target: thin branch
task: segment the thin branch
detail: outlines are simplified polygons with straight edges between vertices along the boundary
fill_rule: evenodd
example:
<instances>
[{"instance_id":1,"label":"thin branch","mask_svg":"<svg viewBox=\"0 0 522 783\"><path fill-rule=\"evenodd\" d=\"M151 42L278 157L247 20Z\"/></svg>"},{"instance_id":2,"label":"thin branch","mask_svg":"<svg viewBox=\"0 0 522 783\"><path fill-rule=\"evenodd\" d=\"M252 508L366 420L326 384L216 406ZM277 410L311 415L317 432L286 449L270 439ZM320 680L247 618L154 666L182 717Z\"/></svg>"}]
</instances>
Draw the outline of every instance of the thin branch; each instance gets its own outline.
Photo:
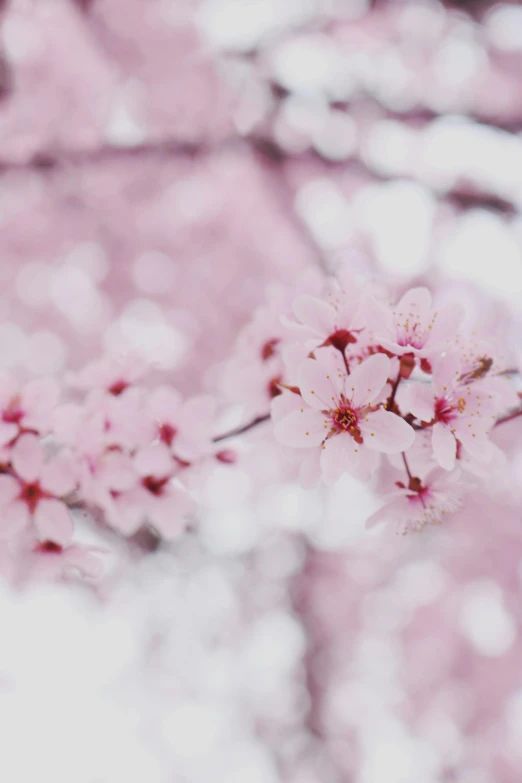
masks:
<instances>
[{"instance_id":1,"label":"thin branch","mask_svg":"<svg viewBox=\"0 0 522 783\"><path fill-rule=\"evenodd\" d=\"M229 438L237 436L249 431L254 428L263 423L267 422L271 418L270 414L266 414L257 417L253 420L247 424L236 428L228 432L213 438L213 442L217 443Z\"/></svg>"},{"instance_id":2,"label":"thin branch","mask_svg":"<svg viewBox=\"0 0 522 783\"><path fill-rule=\"evenodd\" d=\"M413 477L410 470L408 462L406 457L405 452L401 453L405 469L406 470L409 481L410 482L412 481Z\"/></svg>"}]
</instances>

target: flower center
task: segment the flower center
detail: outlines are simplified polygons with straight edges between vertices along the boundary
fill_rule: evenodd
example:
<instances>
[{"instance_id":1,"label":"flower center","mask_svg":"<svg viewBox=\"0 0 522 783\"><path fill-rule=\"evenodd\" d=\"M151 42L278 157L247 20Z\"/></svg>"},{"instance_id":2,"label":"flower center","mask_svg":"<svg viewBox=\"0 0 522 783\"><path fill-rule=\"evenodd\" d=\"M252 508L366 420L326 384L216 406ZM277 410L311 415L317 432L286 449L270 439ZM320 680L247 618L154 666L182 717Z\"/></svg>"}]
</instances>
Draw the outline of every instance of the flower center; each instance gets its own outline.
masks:
<instances>
[{"instance_id":1,"label":"flower center","mask_svg":"<svg viewBox=\"0 0 522 783\"><path fill-rule=\"evenodd\" d=\"M163 490L169 479L168 477L160 478L151 475L146 477L142 479L142 485L155 496L159 496L163 494Z\"/></svg>"},{"instance_id":2,"label":"flower center","mask_svg":"<svg viewBox=\"0 0 522 783\"><path fill-rule=\"evenodd\" d=\"M41 489L39 482L24 483L20 497L27 505L31 514L33 514L40 500L48 495Z\"/></svg>"},{"instance_id":3,"label":"flower center","mask_svg":"<svg viewBox=\"0 0 522 783\"><path fill-rule=\"evenodd\" d=\"M36 551L43 553L47 553L58 554L64 550L62 546L50 540L45 541L40 543L36 547Z\"/></svg>"},{"instance_id":4,"label":"flower center","mask_svg":"<svg viewBox=\"0 0 522 783\"><path fill-rule=\"evenodd\" d=\"M282 376L277 376L269 381L267 385L267 390L270 397L272 399L278 396L283 393L280 386L282 380Z\"/></svg>"},{"instance_id":5,"label":"flower center","mask_svg":"<svg viewBox=\"0 0 522 783\"><path fill-rule=\"evenodd\" d=\"M359 428L357 427L358 417L356 413L345 400L341 400L339 406L335 409L329 412L333 431L336 434L346 432L352 436L358 443L362 443L362 437Z\"/></svg>"},{"instance_id":6,"label":"flower center","mask_svg":"<svg viewBox=\"0 0 522 783\"><path fill-rule=\"evenodd\" d=\"M126 381L122 380L118 380L111 385L108 390L111 395L115 396L120 396L123 392L130 385Z\"/></svg>"},{"instance_id":7,"label":"flower center","mask_svg":"<svg viewBox=\"0 0 522 783\"><path fill-rule=\"evenodd\" d=\"M169 424L162 424L159 429L159 436L161 441L170 447L177 433L177 430Z\"/></svg>"},{"instance_id":8,"label":"flower center","mask_svg":"<svg viewBox=\"0 0 522 783\"><path fill-rule=\"evenodd\" d=\"M435 421L448 424L456 418L455 406L450 403L446 398L437 398L435 405Z\"/></svg>"},{"instance_id":9,"label":"flower center","mask_svg":"<svg viewBox=\"0 0 522 783\"><path fill-rule=\"evenodd\" d=\"M2 420L7 423L19 424L24 415L23 411L20 407L21 398L17 395L12 399L7 407L2 414Z\"/></svg>"},{"instance_id":10,"label":"flower center","mask_svg":"<svg viewBox=\"0 0 522 783\"><path fill-rule=\"evenodd\" d=\"M276 352L276 347L280 340L276 338L266 341L261 349L261 357L263 361L266 361L272 357Z\"/></svg>"}]
</instances>

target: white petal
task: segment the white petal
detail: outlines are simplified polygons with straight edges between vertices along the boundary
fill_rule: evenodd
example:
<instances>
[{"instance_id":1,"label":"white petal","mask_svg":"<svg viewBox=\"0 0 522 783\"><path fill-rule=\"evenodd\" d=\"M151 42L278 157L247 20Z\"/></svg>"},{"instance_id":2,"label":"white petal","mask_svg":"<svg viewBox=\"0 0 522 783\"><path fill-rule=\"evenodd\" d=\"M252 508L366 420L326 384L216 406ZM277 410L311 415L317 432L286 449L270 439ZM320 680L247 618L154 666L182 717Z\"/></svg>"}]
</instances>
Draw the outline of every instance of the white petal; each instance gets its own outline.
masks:
<instances>
[{"instance_id":1,"label":"white petal","mask_svg":"<svg viewBox=\"0 0 522 783\"><path fill-rule=\"evenodd\" d=\"M346 471L352 472L356 469L358 461L358 454L360 447L349 434L342 433L327 439L322 450L321 457L321 466L323 479L326 485L331 485Z\"/></svg>"},{"instance_id":2,"label":"white petal","mask_svg":"<svg viewBox=\"0 0 522 783\"><path fill-rule=\"evenodd\" d=\"M298 448L305 448L319 446L328 432L328 426L325 427L325 417L318 411L311 410L310 408L303 408L303 409L293 413L285 417L276 423L274 427L274 433L276 438L281 444Z\"/></svg>"},{"instance_id":3,"label":"white petal","mask_svg":"<svg viewBox=\"0 0 522 783\"><path fill-rule=\"evenodd\" d=\"M50 540L61 545L65 545L71 540L74 530L73 523L69 512L65 505L61 502L56 500L49 500L45 499L40 501L37 506L34 516L35 525L39 536L41 540Z\"/></svg>"},{"instance_id":4,"label":"white petal","mask_svg":"<svg viewBox=\"0 0 522 783\"><path fill-rule=\"evenodd\" d=\"M377 451L391 454L405 451L413 445L415 438L415 433L412 427L400 417L390 412L381 409L368 415L367 420L360 420L359 426L364 435L364 445Z\"/></svg>"},{"instance_id":5,"label":"white petal","mask_svg":"<svg viewBox=\"0 0 522 783\"><path fill-rule=\"evenodd\" d=\"M390 370L390 360L385 354L379 353L371 356L354 368L346 381L346 388L348 396L351 397L353 405L357 408L362 406L367 403L372 402L380 393L387 381Z\"/></svg>"},{"instance_id":6,"label":"white petal","mask_svg":"<svg viewBox=\"0 0 522 783\"><path fill-rule=\"evenodd\" d=\"M433 426L432 437L432 445L435 458L438 464L446 470L452 470L455 465L456 455L456 440L449 428L440 422L438 422Z\"/></svg>"}]
</instances>

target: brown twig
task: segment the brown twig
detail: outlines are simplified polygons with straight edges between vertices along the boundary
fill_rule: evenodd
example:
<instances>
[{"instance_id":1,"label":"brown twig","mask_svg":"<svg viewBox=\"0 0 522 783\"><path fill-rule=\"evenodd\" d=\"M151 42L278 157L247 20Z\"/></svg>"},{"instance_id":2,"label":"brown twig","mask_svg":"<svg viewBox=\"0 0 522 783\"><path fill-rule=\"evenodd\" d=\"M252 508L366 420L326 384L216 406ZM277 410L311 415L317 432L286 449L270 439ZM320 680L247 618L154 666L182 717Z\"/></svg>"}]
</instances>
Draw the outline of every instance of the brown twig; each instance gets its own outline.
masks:
<instances>
[{"instance_id":1,"label":"brown twig","mask_svg":"<svg viewBox=\"0 0 522 783\"><path fill-rule=\"evenodd\" d=\"M214 443L220 442L226 439L237 436L249 431L259 425L267 421L271 418L269 414L265 414L257 417L253 420L247 424L236 428L228 432L213 438Z\"/></svg>"}]
</instances>

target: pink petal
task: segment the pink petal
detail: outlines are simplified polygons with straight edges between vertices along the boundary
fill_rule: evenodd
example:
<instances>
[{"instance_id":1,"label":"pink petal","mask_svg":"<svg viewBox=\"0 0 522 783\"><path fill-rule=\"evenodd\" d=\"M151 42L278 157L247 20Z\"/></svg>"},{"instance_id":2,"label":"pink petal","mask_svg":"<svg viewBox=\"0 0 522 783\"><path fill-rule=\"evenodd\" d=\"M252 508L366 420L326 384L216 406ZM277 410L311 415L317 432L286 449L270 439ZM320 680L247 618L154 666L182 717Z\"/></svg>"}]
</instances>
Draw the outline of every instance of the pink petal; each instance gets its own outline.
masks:
<instances>
[{"instance_id":1,"label":"pink petal","mask_svg":"<svg viewBox=\"0 0 522 783\"><path fill-rule=\"evenodd\" d=\"M387 381L390 370L390 360L385 354L379 353L371 356L353 369L345 384L348 396L351 396L352 402L355 408L361 407L367 403L372 402L380 393Z\"/></svg>"},{"instance_id":2,"label":"pink petal","mask_svg":"<svg viewBox=\"0 0 522 783\"><path fill-rule=\"evenodd\" d=\"M306 294L302 294L296 298L293 304L293 309L296 316L300 321L315 330L321 336L327 337L334 329L336 313L333 307L326 302Z\"/></svg>"},{"instance_id":3,"label":"pink petal","mask_svg":"<svg viewBox=\"0 0 522 783\"><path fill-rule=\"evenodd\" d=\"M404 413L410 412L421 421L430 422L433 418L434 414L435 400L431 384L425 384L421 382L412 382L407 385L404 397L404 403L408 409L400 411Z\"/></svg>"},{"instance_id":4,"label":"pink petal","mask_svg":"<svg viewBox=\"0 0 522 783\"><path fill-rule=\"evenodd\" d=\"M30 482L34 481L39 478L43 467L44 455L43 448L39 440L35 435L25 434L18 439L11 452L11 460L16 473L24 480Z\"/></svg>"},{"instance_id":5,"label":"pink petal","mask_svg":"<svg viewBox=\"0 0 522 783\"><path fill-rule=\"evenodd\" d=\"M17 380L9 373L0 373L0 409L9 406L10 402L19 394L20 386Z\"/></svg>"},{"instance_id":6,"label":"pink petal","mask_svg":"<svg viewBox=\"0 0 522 783\"><path fill-rule=\"evenodd\" d=\"M154 504L148 511L147 516L150 521L163 537L169 539L175 539L182 533L186 526L186 517L195 510L196 505L192 497L185 491L179 488L175 487L170 491L169 496Z\"/></svg>"},{"instance_id":7,"label":"pink petal","mask_svg":"<svg viewBox=\"0 0 522 783\"><path fill-rule=\"evenodd\" d=\"M6 445L16 437L18 433L19 429L16 424L0 421L0 447Z\"/></svg>"},{"instance_id":8,"label":"pink petal","mask_svg":"<svg viewBox=\"0 0 522 783\"><path fill-rule=\"evenodd\" d=\"M370 529L383 522L395 521L400 518L405 509L405 504L403 498L397 498L382 507L367 519L365 525L366 529Z\"/></svg>"},{"instance_id":9,"label":"pink petal","mask_svg":"<svg viewBox=\"0 0 522 783\"><path fill-rule=\"evenodd\" d=\"M358 455L360 447L349 434L342 433L327 439L321 453L321 466L323 479L326 485L332 485L345 471L352 472L356 469L358 462Z\"/></svg>"},{"instance_id":10,"label":"pink petal","mask_svg":"<svg viewBox=\"0 0 522 783\"><path fill-rule=\"evenodd\" d=\"M414 319L426 325L430 315L432 300L430 291L424 287L417 287L409 290L404 294L395 307L394 310L398 317L401 315L407 317L412 313Z\"/></svg>"},{"instance_id":11,"label":"pink petal","mask_svg":"<svg viewBox=\"0 0 522 783\"><path fill-rule=\"evenodd\" d=\"M21 490L21 486L18 480L12 476L4 474L0 474L0 507L10 504L13 500L19 496Z\"/></svg>"},{"instance_id":12,"label":"pink petal","mask_svg":"<svg viewBox=\"0 0 522 783\"><path fill-rule=\"evenodd\" d=\"M66 454L55 457L42 467L41 476L41 484L44 489L57 496L63 496L73 491L76 485L76 471L74 465L72 456L66 456Z\"/></svg>"},{"instance_id":13,"label":"pink petal","mask_svg":"<svg viewBox=\"0 0 522 783\"><path fill-rule=\"evenodd\" d=\"M337 402L343 389L345 374L339 372L335 364L321 360L307 359L302 363L299 373L299 388L304 399L311 407L321 410L327 410L337 407Z\"/></svg>"},{"instance_id":14,"label":"pink petal","mask_svg":"<svg viewBox=\"0 0 522 783\"><path fill-rule=\"evenodd\" d=\"M42 415L48 415L56 405L60 396L60 389L57 383L51 378L41 378L29 382L22 391L22 406L27 412L28 421L32 424L37 424Z\"/></svg>"},{"instance_id":15,"label":"pink petal","mask_svg":"<svg viewBox=\"0 0 522 783\"><path fill-rule=\"evenodd\" d=\"M433 384L435 392L438 397L443 397L453 390L457 384L458 379L461 373L461 360L458 353L452 352L433 361Z\"/></svg>"},{"instance_id":16,"label":"pink petal","mask_svg":"<svg viewBox=\"0 0 522 783\"><path fill-rule=\"evenodd\" d=\"M0 538L9 538L16 535L28 525L29 519L29 512L27 506L24 502L15 501L10 504L5 506L0 509Z\"/></svg>"},{"instance_id":17,"label":"pink petal","mask_svg":"<svg viewBox=\"0 0 522 783\"><path fill-rule=\"evenodd\" d=\"M105 454L100 464L100 478L106 486L116 491L122 492L128 490L136 483L137 475L130 458L121 452L113 451Z\"/></svg>"},{"instance_id":18,"label":"pink petal","mask_svg":"<svg viewBox=\"0 0 522 783\"><path fill-rule=\"evenodd\" d=\"M441 309L438 313L430 333L426 342L426 347L429 348L444 341L455 341L459 328L464 316L464 308L459 304L452 304Z\"/></svg>"},{"instance_id":19,"label":"pink petal","mask_svg":"<svg viewBox=\"0 0 522 783\"><path fill-rule=\"evenodd\" d=\"M34 521L39 536L41 540L50 540L61 545L65 545L71 540L74 530L72 519L68 510L64 504L57 500L50 500L46 499L39 502L34 515Z\"/></svg>"},{"instance_id":20,"label":"pink petal","mask_svg":"<svg viewBox=\"0 0 522 783\"><path fill-rule=\"evenodd\" d=\"M454 436L450 429L440 422L438 422L433 426L432 437L432 445L435 458L438 464L446 470L452 470L455 465L456 455L456 441Z\"/></svg>"},{"instance_id":21,"label":"pink petal","mask_svg":"<svg viewBox=\"0 0 522 783\"><path fill-rule=\"evenodd\" d=\"M413 445L415 438L415 433L412 427L401 418L393 413L381 409L370 414L363 420L359 421L359 426L364 436L364 445L369 448L378 451L391 454L405 451Z\"/></svg>"},{"instance_id":22,"label":"pink petal","mask_svg":"<svg viewBox=\"0 0 522 783\"><path fill-rule=\"evenodd\" d=\"M275 423L274 430L275 437L281 444L297 448L303 448L319 446L325 437L328 431L328 427L325 428L325 417L318 411L314 411L307 408L303 408L287 416Z\"/></svg>"},{"instance_id":23,"label":"pink petal","mask_svg":"<svg viewBox=\"0 0 522 783\"><path fill-rule=\"evenodd\" d=\"M161 442L140 450L133 459L134 466L141 476L153 475L152 476L164 477L170 474L173 468L173 464L170 451L166 445Z\"/></svg>"},{"instance_id":24,"label":"pink petal","mask_svg":"<svg viewBox=\"0 0 522 783\"><path fill-rule=\"evenodd\" d=\"M284 390L283 393L272 399L271 404L271 417L273 422L276 422L293 412L300 410L303 406L303 399L295 393Z\"/></svg>"},{"instance_id":25,"label":"pink petal","mask_svg":"<svg viewBox=\"0 0 522 783\"><path fill-rule=\"evenodd\" d=\"M468 427L463 425L456 427L456 433L458 438L471 456L479 462L488 462L492 457L492 445L485 433L477 429Z\"/></svg>"},{"instance_id":26,"label":"pink petal","mask_svg":"<svg viewBox=\"0 0 522 783\"><path fill-rule=\"evenodd\" d=\"M167 422L171 423L178 418L182 402L181 396L177 390L172 387L166 386L160 386L151 394L149 402L149 408L152 416L163 422Z\"/></svg>"}]
</instances>

